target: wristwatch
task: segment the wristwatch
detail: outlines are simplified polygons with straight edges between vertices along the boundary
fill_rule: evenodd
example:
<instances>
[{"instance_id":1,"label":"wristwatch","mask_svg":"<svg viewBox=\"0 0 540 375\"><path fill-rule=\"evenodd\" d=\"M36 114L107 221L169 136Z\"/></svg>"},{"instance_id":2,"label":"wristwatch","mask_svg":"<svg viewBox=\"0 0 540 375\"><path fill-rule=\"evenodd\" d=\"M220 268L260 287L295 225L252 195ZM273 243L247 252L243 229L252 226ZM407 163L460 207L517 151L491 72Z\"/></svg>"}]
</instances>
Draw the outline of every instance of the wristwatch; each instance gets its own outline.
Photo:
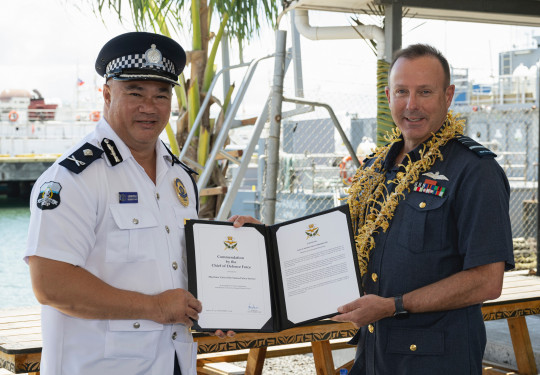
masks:
<instances>
[{"instance_id":1,"label":"wristwatch","mask_svg":"<svg viewBox=\"0 0 540 375\"><path fill-rule=\"evenodd\" d=\"M399 319L404 319L409 317L409 313L408 311L404 309L403 302L403 297L402 295L398 295L394 297L395 308L394 317L394 318Z\"/></svg>"}]
</instances>

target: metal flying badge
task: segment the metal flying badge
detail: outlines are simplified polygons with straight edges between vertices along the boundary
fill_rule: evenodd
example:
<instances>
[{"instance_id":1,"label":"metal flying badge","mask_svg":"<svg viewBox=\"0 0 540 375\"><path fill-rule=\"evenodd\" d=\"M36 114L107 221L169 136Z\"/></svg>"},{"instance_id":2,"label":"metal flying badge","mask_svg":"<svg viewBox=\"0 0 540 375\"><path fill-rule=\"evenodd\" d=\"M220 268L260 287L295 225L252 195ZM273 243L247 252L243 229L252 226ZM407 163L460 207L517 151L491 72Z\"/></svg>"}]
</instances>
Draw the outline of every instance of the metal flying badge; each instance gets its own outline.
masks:
<instances>
[{"instance_id":1,"label":"metal flying badge","mask_svg":"<svg viewBox=\"0 0 540 375\"><path fill-rule=\"evenodd\" d=\"M189 205L189 198L186 190L185 187L182 182L178 177L174 181L174 185L176 193L182 205L186 207Z\"/></svg>"},{"instance_id":2,"label":"metal flying badge","mask_svg":"<svg viewBox=\"0 0 540 375\"><path fill-rule=\"evenodd\" d=\"M441 172L437 171L435 172L428 172L421 174L433 179L434 180L442 180L449 181L447 177L439 173Z\"/></svg>"},{"instance_id":3,"label":"metal flying badge","mask_svg":"<svg viewBox=\"0 0 540 375\"><path fill-rule=\"evenodd\" d=\"M60 202L60 191L62 188L58 182L51 181L43 184L40 188L40 192L37 201L37 207L42 210L53 209L59 206Z\"/></svg>"}]
</instances>

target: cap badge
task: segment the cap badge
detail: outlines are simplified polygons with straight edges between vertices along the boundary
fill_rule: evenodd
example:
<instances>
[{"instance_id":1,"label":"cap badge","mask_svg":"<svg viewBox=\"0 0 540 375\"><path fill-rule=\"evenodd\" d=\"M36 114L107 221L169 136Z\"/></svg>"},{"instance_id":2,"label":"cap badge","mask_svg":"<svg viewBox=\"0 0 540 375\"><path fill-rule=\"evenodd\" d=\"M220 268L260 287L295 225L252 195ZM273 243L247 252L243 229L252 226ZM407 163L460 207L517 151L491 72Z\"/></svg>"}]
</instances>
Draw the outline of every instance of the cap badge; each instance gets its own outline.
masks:
<instances>
[{"instance_id":1,"label":"cap badge","mask_svg":"<svg viewBox=\"0 0 540 375\"><path fill-rule=\"evenodd\" d=\"M157 49L155 44L152 44L150 49L146 51L144 56L146 61L143 65L144 66L157 66L163 68L164 68L161 52Z\"/></svg>"},{"instance_id":2,"label":"cap badge","mask_svg":"<svg viewBox=\"0 0 540 375\"><path fill-rule=\"evenodd\" d=\"M176 193L182 205L186 207L189 205L189 198L185 188L182 182L179 178L174 179L174 184L176 192Z\"/></svg>"}]
</instances>

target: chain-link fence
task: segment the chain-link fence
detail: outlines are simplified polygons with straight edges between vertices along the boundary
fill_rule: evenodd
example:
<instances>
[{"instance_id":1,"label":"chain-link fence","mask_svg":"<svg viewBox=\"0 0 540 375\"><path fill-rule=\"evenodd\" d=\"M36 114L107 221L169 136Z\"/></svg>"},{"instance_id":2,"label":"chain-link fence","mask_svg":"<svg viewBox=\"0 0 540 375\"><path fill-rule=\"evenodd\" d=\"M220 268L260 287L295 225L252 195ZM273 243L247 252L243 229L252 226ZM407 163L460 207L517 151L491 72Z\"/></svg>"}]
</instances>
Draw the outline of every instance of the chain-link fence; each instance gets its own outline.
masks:
<instances>
[{"instance_id":1,"label":"chain-link fence","mask_svg":"<svg viewBox=\"0 0 540 375\"><path fill-rule=\"evenodd\" d=\"M345 192L356 169L327 110L321 107L313 107L312 111L283 119L281 127L280 162L275 222L281 222L324 210L344 203ZM459 101L450 108L466 120L465 134L494 151L498 155L496 159L507 175L510 185L510 213L516 260L519 268L530 268L536 261L537 201L539 124L538 109L533 103L495 104L470 105ZM374 95L354 95L321 91L321 93L308 93L304 96L310 100L328 104L332 107L352 146L360 159L369 154L376 136L376 99ZM247 200L239 196L236 201L244 199L254 211L248 213L260 218L260 210L263 206L264 176L266 172L264 153L261 153L254 164L249 185L253 187ZM293 104L284 102L283 114L298 108ZM258 150L262 150L263 139ZM249 179L249 174L244 181Z\"/></svg>"},{"instance_id":2,"label":"chain-link fence","mask_svg":"<svg viewBox=\"0 0 540 375\"><path fill-rule=\"evenodd\" d=\"M276 222L288 220L343 204L346 189L356 169L327 111L319 107L309 113L285 119L282 123L281 136L280 165L276 211ZM451 108L466 120L465 134L491 149L498 155L496 159L507 175L511 188L510 213L516 258L519 268L527 268L535 262L537 218L538 144L538 110L534 105L486 106L455 105ZM374 145L376 122L375 117L361 117L352 111L337 111L340 123L361 160ZM360 108L359 113L375 109L375 97L344 97L325 95L326 103L337 102L339 107Z\"/></svg>"},{"instance_id":3,"label":"chain-link fence","mask_svg":"<svg viewBox=\"0 0 540 375\"><path fill-rule=\"evenodd\" d=\"M355 172L356 168L333 121L324 107L314 106L312 111L306 114L285 119L281 126L280 168L276 209L276 222L283 221L331 208L344 203L342 199L346 197L345 191ZM375 98L361 95L345 95L338 93L325 93L324 97L310 96L310 100L328 104L333 108L340 126L343 128L352 147L356 150L364 137L366 142L374 142L370 131L363 134L354 131L358 113L368 113L375 110Z\"/></svg>"},{"instance_id":4,"label":"chain-link fence","mask_svg":"<svg viewBox=\"0 0 540 375\"><path fill-rule=\"evenodd\" d=\"M455 105L453 109L461 114L466 120L465 134L494 151L497 155L496 159L507 175L510 186L510 214L514 244L514 252L517 269L526 269L534 267L536 263L536 246L538 207L538 161L539 127L538 110L534 104L514 104L516 105L482 106Z\"/></svg>"}]
</instances>

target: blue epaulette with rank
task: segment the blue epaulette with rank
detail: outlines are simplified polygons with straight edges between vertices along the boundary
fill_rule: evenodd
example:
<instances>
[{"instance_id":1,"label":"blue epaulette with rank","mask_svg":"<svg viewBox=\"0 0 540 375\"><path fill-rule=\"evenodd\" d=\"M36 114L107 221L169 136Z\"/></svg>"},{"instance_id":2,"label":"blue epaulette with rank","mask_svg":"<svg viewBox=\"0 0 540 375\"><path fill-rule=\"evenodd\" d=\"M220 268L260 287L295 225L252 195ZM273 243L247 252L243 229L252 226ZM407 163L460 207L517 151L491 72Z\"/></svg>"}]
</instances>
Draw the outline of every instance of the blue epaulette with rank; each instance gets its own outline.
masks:
<instances>
[{"instance_id":1,"label":"blue epaulette with rank","mask_svg":"<svg viewBox=\"0 0 540 375\"><path fill-rule=\"evenodd\" d=\"M484 146L469 137L461 135L462 136L457 136L455 139L464 146L475 153L481 158L486 157L491 157L493 158L498 156L493 152Z\"/></svg>"},{"instance_id":2,"label":"blue epaulette with rank","mask_svg":"<svg viewBox=\"0 0 540 375\"><path fill-rule=\"evenodd\" d=\"M81 172L93 162L101 157L103 150L87 142L65 159L58 163L74 173L78 174Z\"/></svg>"}]
</instances>

